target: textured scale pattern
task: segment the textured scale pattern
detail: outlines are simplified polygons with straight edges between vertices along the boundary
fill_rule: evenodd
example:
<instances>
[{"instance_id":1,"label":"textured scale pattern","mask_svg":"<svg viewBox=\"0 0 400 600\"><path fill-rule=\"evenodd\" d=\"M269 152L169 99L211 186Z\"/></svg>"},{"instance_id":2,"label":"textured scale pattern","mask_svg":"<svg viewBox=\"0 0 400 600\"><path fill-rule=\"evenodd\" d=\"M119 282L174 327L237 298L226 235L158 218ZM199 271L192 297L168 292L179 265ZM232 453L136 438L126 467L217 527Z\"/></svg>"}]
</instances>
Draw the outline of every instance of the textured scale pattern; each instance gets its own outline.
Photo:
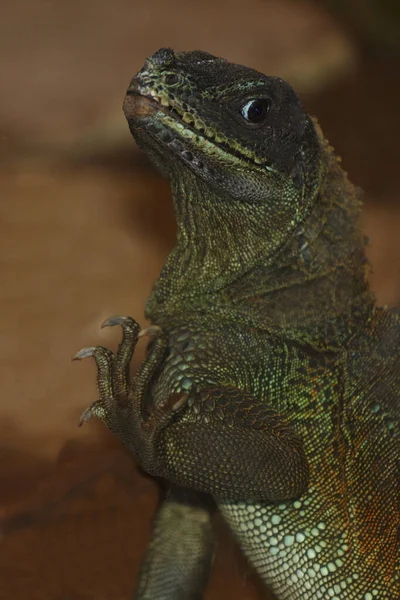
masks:
<instances>
[{"instance_id":1,"label":"textured scale pattern","mask_svg":"<svg viewBox=\"0 0 400 600\"><path fill-rule=\"evenodd\" d=\"M246 347L261 354L243 364L235 333L225 335L225 351L219 361L214 358L213 343L217 344L222 332L209 332L205 338L209 343L209 353L207 365L207 344L201 342L200 362L196 362L196 369L191 368L193 352L197 356L197 340L188 331L171 334L171 350L158 384L160 392L173 383L176 392L191 390L196 381L196 370L215 374L215 380L227 380L264 398L290 416L298 428L303 429L307 456L311 457L311 484L307 492L297 499L277 504L250 503L238 500L219 501L218 506L237 536L244 550L260 574L273 583L273 588L279 598L304 600L311 591L316 598L349 599L393 598L399 582L399 562L397 541L399 533L399 480L394 478L385 483L385 469L398 469L398 446L392 442L394 435L382 441L366 456L365 481L360 482L360 464L348 458L347 475L342 471L341 456L347 455L346 434L353 435L354 419L374 424L380 432L383 420L389 432L399 425L399 420L390 420L382 405L377 405L370 401L366 389L361 391L362 399L357 397L356 383L367 383L361 376L364 370L376 386L371 372L382 359L381 352L396 363L397 373L389 372L390 381L383 380L396 393L400 385L400 366L396 344L392 346L392 357L384 329L398 340L400 324L395 316L390 317L377 311L376 324L384 318L392 323L382 323L383 340L375 339L374 350L357 358L368 360L356 374L358 381L347 380L354 403L362 406L363 413L350 415L351 402L342 398L345 411L341 415L335 400L346 393L343 387L345 364L339 368L335 358L308 359L293 348L279 348L267 362L266 357L271 353L272 341L252 339L248 333ZM353 487L355 492L349 505L349 492ZM362 340L357 339L353 346L363 346ZM385 489L386 502L382 503L383 485ZM354 350L350 349L354 361L357 357ZM275 377L267 377L266 373L276 373ZM366 590L360 597L360 586ZM230 362L225 362L225 356L230 356ZM352 437L354 447L358 438ZM362 426L361 437L366 435ZM382 363L382 376L386 367ZM182 381L181 372L186 373Z\"/></svg>"},{"instance_id":2,"label":"textured scale pattern","mask_svg":"<svg viewBox=\"0 0 400 600\"><path fill-rule=\"evenodd\" d=\"M104 325L121 325L123 337L116 354L102 347L82 349L75 358L94 357L97 363L99 399L83 413L82 422L96 415L120 438L146 472L162 480L165 488L134 598L141 600L199 600L203 594L213 560L212 512L215 505L231 528L248 560L280 600L398 600L400 596L400 317L396 311L377 307L367 281L368 266L360 224L360 201L314 119L307 115L292 88L284 81L200 52L178 53L163 48L148 59L128 88L124 109L133 136L170 181L178 227L177 245L167 260L147 302L145 314L152 326L143 332L131 317L111 317ZM137 373L131 378L129 366L139 335L150 336L147 354ZM248 107L256 98L268 107L261 121L248 122Z\"/></svg>"}]
</instances>

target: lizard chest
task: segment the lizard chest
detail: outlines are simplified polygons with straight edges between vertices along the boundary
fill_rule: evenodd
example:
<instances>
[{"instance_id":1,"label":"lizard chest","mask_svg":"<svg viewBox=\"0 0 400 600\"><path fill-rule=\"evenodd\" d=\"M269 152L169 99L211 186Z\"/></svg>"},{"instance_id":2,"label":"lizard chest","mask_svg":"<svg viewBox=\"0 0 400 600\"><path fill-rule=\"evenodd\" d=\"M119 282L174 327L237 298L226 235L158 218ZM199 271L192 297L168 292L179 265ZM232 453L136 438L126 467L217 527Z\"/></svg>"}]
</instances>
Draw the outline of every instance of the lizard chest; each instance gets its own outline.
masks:
<instances>
[{"instance_id":1,"label":"lizard chest","mask_svg":"<svg viewBox=\"0 0 400 600\"><path fill-rule=\"evenodd\" d=\"M199 386L220 385L228 384L253 393L256 372L265 362L270 352L270 346L263 341L262 346L257 340L255 335L228 330L199 328L192 330L189 326L175 328L168 334L168 347L162 364L154 375L151 390L152 403L157 405L163 402L169 394L189 392L195 383Z\"/></svg>"}]
</instances>

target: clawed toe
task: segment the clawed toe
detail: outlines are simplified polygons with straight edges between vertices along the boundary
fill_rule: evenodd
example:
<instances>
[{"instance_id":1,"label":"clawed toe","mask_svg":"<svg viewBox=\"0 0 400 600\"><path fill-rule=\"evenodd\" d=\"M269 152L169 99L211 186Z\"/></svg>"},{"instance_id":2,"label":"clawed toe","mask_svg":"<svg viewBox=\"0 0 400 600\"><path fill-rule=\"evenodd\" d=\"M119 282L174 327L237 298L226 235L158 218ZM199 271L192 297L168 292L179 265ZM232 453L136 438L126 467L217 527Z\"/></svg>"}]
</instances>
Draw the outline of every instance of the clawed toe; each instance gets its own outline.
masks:
<instances>
[{"instance_id":1,"label":"clawed toe","mask_svg":"<svg viewBox=\"0 0 400 600\"><path fill-rule=\"evenodd\" d=\"M148 464L156 460L154 456L153 439L187 402L187 394L173 395L149 414L144 408L152 378L164 359L168 348L168 340L161 328L154 325L142 330L131 317L113 316L103 322L102 327L120 326L122 330L122 338L115 353L102 346L85 347L75 354L72 360L80 360L91 357L96 361L98 399L80 415L79 424L80 427L94 416L98 418L127 446L134 456ZM156 338L149 347L145 360L132 380L130 374L130 362L139 337L151 336Z\"/></svg>"},{"instance_id":2,"label":"clawed toe","mask_svg":"<svg viewBox=\"0 0 400 600\"><path fill-rule=\"evenodd\" d=\"M93 346L83 348L74 355L72 360L81 360L91 357L95 359L97 370L97 385L100 399L82 413L79 423L80 426L87 421L94 415L106 422L110 415L117 410L119 406L125 405L129 401L130 383L129 366L138 338L140 327L131 317L114 316L103 321L102 328L106 327L120 325L122 329L122 339L115 354L103 346Z\"/></svg>"},{"instance_id":3,"label":"clawed toe","mask_svg":"<svg viewBox=\"0 0 400 600\"><path fill-rule=\"evenodd\" d=\"M87 408L81 415L78 424L79 428L80 427L94 416L99 417L102 421L106 422L105 415L105 411L100 401L96 401Z\"/></svg>"},{"instance_id":4,"label":"clawed toe","mask_svg":"<svg viewBox=\"0 0 400 600\"><path fill-rule=\"evenodd\" d=\"M72 357L72 361L79 360L83 360L84 358L91 357L93 356L96 349L96 347L87 347L83 348L79 351Z\"/></svg>"},{"instance_id":5,"label":"clawed toe","mask_svg":"<svg viewBox=\"0 0 400 600\"><path fill-rule=\"evenodd\" d=\"M137 324L136 323L131 317L121 316L115 316L108 318L101 324L101 328L117 326L118 325L128 325L131 323Z\"/></svg>"}]
</instances>

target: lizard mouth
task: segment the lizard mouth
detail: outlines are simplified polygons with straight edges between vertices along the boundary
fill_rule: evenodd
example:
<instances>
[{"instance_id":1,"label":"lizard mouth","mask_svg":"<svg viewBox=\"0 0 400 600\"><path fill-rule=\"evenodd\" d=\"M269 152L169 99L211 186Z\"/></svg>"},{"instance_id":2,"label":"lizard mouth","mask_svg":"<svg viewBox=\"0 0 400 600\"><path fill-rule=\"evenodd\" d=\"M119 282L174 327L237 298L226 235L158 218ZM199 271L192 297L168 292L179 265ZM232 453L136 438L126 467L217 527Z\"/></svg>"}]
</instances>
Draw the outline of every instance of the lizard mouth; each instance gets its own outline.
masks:
<instances>
[{"instance_id":1,"label":"lizard mouth","mask_svg":"<svg viewBox=\"0 0 400 600\"><path fill-rule=\"evenodd\" d=\"M268 167L267 162L255 156L248 150L236 144L221 134L217 134L213 129L204 125L200 119L177 104L171 102L151 89L145 92L136 85L129 88L124 101L124 113L134 129L147 130L150 135L164 145L168 147L186 163L197 171L205 169L208 159L214 161L220 159L224 164L231 163L242 168L244 160L252 168Z\"/></svg>"},{"instance_id":2,"label":"lizard mouth","mask_svg":"<svg viewBox=\"0 0 400 600\"><path fill-rule=\"evenodd\" d=\"M154 101L150 96L143 95L138 92L128 91L124 103L124 111L128 118L132 117L136 119L153 115L155 111L159 110L158 103Z\"/></svg>"}]
</instances>

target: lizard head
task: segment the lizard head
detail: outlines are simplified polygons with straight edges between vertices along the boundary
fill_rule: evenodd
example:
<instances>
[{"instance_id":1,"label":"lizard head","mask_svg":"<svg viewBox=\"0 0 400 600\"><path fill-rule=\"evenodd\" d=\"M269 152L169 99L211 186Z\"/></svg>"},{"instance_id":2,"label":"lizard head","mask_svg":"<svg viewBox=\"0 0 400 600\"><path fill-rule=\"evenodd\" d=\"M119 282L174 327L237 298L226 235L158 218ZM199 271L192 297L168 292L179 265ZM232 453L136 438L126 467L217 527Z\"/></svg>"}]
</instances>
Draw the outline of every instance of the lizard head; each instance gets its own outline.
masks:
<instances>
[{"instance_id":1,"label":"lizard head","mask_svg":"<svg viewBox=\"0 0 400 600\"><path fill-rule=\"evenodd\" d=\"M204 251L204 244L219 240L213 248L229 247L232 265L226 266L230 256L225 252L214 271L221 273L232 268L237 272L250 268L264 256L269 261L278 249L305 220L315 203L326 164L322 157L322 145L313 120L308 116L290 85L278 77L266 76L254 70L199 51L176 53L170 49L161 49L151 56L130 83L124 102L124 111L133 136L162 172L171 179L181 238L189 239ZM192 201L190 207L182 210L182 204ZM192 218L188 220L181 217L189 211ZM192 226L190 233L184 230Z\"/></svg>"},{"instance_id":2,"label":"lizard head","mask_svg":"<svg viewBox=\"0 0 400 600\"><path fill-rule=\"evenodd\" d=\"M124 108L132 133L165 174L172 176L177 166L190 170L204 181L220 195L243 201L256 203L268 201L285 188L285 197L293 203L310 198L310 188L314 188L319 178L316 157L319 151L319 144L313 122L303 109L297 96L289 84L277 77L268 77L254 70L199 51L175 53L169 49L161 49L148 59L141 70L132 80L127 92Z\"/></svg>"}]
</instances>

